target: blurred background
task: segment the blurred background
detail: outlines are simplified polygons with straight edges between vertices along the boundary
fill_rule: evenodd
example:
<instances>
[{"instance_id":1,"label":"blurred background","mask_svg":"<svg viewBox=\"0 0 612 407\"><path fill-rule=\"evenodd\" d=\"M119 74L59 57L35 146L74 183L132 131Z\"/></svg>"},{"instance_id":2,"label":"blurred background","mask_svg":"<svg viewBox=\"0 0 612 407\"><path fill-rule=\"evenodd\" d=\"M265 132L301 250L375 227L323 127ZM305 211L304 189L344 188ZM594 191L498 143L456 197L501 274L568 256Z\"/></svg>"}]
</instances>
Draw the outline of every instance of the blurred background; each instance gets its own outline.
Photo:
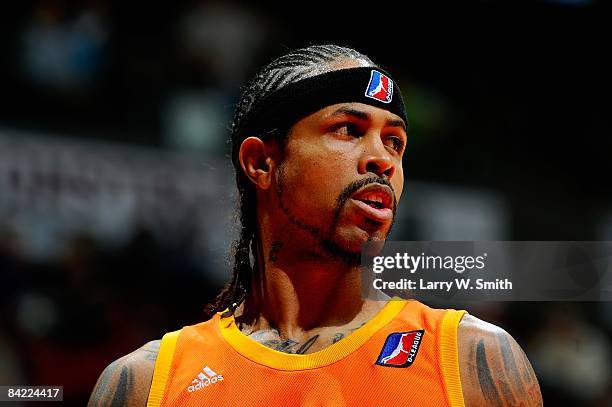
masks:
<instances>
[{"instance_id":1,"label":"blurred background","mask_svg":"<svg viewBox=\"0 0 612 407\"><path fill-rule=\"evenodd\" d=\"M363 6L308 2L282 6L264 1L257 6L245 1L191 1L163 4L104 0L75 2L48 0L5 5L0 16L0 377L0 385L64 385L65 405L85 405L99 373L114 359L171 330L203 320L203 307L230 276L229 250L235 232L233 171L229 160L228 127L242 85L262 65L287 50L311 44L332 42L355 47L392 72L402 88L410 120L409 143L404 164L407 183L392 238L399 240L612 240L611 133L607 28L610 9L602 2L579 0L515 2L491 1ZM541 303L485 303L469 308L470 313L506 328L523 347L538 373L546 405L612 406L612 303Z\"/></svg>"}]
</instances>

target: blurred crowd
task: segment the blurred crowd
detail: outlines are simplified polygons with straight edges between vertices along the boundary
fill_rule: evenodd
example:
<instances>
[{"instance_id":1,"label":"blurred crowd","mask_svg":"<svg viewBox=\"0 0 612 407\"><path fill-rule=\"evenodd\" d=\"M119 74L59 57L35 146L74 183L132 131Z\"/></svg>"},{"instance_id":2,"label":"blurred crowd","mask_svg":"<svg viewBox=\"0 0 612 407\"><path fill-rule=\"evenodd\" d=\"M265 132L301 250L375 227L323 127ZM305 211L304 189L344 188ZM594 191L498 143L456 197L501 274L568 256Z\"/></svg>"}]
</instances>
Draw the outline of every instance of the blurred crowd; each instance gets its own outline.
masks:
<instances>
[{"instance_id":1,"label":"blurred crowd","mask_svg":"<svg viewBox=\"0 0 612 407\"><path fill-rule=\"evenodd\" d=\"M19 384L64 385L64 398L72 405L84 405L101 370L113 360L135 349L150 340L158 339L167 331L198 322L204 319L204 307L214 294L217 287L207 279L201 264L195 264L181 247L164 246L155 240L149 231L142 229L124 247L107 251L86 235L73 236L62 255L54 261L34 262L25 257L20 248L21 241L4 229L0 241L0 383L4 385Z\"/></svg>"},{"instance_id":2,"label":"blurred crowd","mask_svg":"<svg viewBox=\"0 0 612 407\"><path fill-rule=\"evenodd\" d=\"M587 51L584 42L596 48L602 40L604 5L589 1L550 1L511 5L506 2L469 1L441 16L434 6L405 9L405 23L379 29L366 24L356 8L323 19L316 1L297 15L271 4L255 7L244 1L190 1L175 6L94 0L82 2L42 0L20 5L0 16L0 48L5 61L0 68L3 96L0 107L0 164L0 385L18 384L63 385L66 405L84 405L101 370L114 359L169 331L205 319L204 308L229 275L230 228L233 184L228 158L227 131L240 88L257 67L287 49L312 43L333 42L356 47L395 72L405 95L411 125L405 167L407 186L394 239L483 240L612 240L612 191L609 185L610 116L598 99L605 70L600 64L601 53ZM538 375L546 405L612 406L612 303L560 303L486 303L467 308L472 314L506 328L524 348ZM96 158L115 156L116 166L134 165L124 173L105 174L109 160ZM170 159L169 152L189 154L200 166ZM130 160L144 151L161 153L159 159ZM110 187L122 194L99 198ZM35 148L24 148L23 139L34 140ZM518 31L511 21L526 17ZM60 162L77 163L68 171ZM60 186L73 186L69 195Z\"/></svg>"}]
</instances>

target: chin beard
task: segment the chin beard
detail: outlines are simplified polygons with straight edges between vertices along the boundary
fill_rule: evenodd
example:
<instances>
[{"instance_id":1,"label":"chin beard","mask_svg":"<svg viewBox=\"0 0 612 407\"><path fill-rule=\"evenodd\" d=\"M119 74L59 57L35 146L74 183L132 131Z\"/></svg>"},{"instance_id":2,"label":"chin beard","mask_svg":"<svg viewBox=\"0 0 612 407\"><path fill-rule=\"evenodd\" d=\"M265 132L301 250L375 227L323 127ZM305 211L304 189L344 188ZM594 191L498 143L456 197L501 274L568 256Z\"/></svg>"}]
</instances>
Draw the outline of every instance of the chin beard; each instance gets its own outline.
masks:
<instances>
[{"instance_id":1,"label":"chin beard","mask_svg":"<svg viewBox=\"0 0 612 407\"><path fill-rule=\"evenodd\" d=\"M343 247L333 239L336 229L341 211L352 194L364 185L376 182L392 187L390 183L386 178L372 177L355 182L345 188L336 201L336 207L334 211L333 220L325 232L318 227L296 217L284 203L283 196L283 181L284 175L282 164L278 169L277 177L278 181L276 189L277 198L281 209L287 217L290 223L307 232L314 238L321 254L328 257L333 260L340 261L346 265L357 266L361 265L361 245L356 252ZM395 219L395 213L397 205L397 201L394 194L393 211L393 220L385 235L384 239L385 241L390 232ZM367 241L375 241L374 237L370 234Z\"/></svg>"}]
</instances>

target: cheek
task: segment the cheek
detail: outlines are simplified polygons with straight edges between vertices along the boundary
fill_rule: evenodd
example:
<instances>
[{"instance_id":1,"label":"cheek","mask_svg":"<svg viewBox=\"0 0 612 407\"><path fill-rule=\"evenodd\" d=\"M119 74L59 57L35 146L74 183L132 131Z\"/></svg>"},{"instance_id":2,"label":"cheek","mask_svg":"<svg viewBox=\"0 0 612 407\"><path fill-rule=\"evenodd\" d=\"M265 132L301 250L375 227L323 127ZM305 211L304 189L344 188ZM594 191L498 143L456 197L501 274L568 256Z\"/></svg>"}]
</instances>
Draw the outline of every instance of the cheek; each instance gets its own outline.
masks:
<instances>
[{"instance_id":1,"label":"cheek","mask_svg":"<svg viewBox=\"0 0 612 407\"><path fill-rule=\"evenodd\" d=\"M404 178L402 170L400 166L395 173L391 182L393 188L396 195L397 202L399 203L403 190L404 182Z\"/></svg>"},{"instance_id":2,"label":"cheek","mask_svg":"<svg viewBox=\"0 0 612 407\"><path fill-rule=\"evenodd\" d=\"M345 187L354 180L350 171L351 161L346 155L338 152L321 151L321 149L302 150L300 154L288 154L283 165L283 199L291 199L291 202L285 202L295 207L295 212L311 212L318 211L324 213L330 211L335 208L336 200Z\"/></svg>"},{"instance_id":3,"label":"cheek","mask_svg":"<svg viewBox=\"0 0 612 407\"><path fill-rule=\"evenodd\" d=\"M359 177L358 170L358 165L359 157L362 152L355 140L350 141L340 140L328 135L323 135L315 142L304 146L302 157L302 161L305 166L309 166L313 172L317 172L325 176L332 176L328 181L329 182L347 180L346 185Z\"/></svg>"}]
</instances>

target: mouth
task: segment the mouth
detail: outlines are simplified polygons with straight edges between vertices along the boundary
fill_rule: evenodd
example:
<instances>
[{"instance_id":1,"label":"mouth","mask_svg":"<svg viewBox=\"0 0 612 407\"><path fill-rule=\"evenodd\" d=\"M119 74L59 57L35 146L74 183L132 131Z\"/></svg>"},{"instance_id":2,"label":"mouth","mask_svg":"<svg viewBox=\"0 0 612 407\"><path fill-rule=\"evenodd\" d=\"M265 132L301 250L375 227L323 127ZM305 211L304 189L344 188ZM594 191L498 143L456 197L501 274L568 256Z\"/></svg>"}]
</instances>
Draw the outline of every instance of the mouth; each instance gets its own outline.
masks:
<instances>
[{"instance_id":1,"label":"mouth","mask_svg":"<svg viewBox=\"0 0 612 407\"><path fill-rule=\"evenodd\" d=\"M381 223L391 221L393 217L393 193L390 187L380 184L370 184L356 191L351 197L352 200L355 204L368 218Z\"/></svg>"}]
</instances>

